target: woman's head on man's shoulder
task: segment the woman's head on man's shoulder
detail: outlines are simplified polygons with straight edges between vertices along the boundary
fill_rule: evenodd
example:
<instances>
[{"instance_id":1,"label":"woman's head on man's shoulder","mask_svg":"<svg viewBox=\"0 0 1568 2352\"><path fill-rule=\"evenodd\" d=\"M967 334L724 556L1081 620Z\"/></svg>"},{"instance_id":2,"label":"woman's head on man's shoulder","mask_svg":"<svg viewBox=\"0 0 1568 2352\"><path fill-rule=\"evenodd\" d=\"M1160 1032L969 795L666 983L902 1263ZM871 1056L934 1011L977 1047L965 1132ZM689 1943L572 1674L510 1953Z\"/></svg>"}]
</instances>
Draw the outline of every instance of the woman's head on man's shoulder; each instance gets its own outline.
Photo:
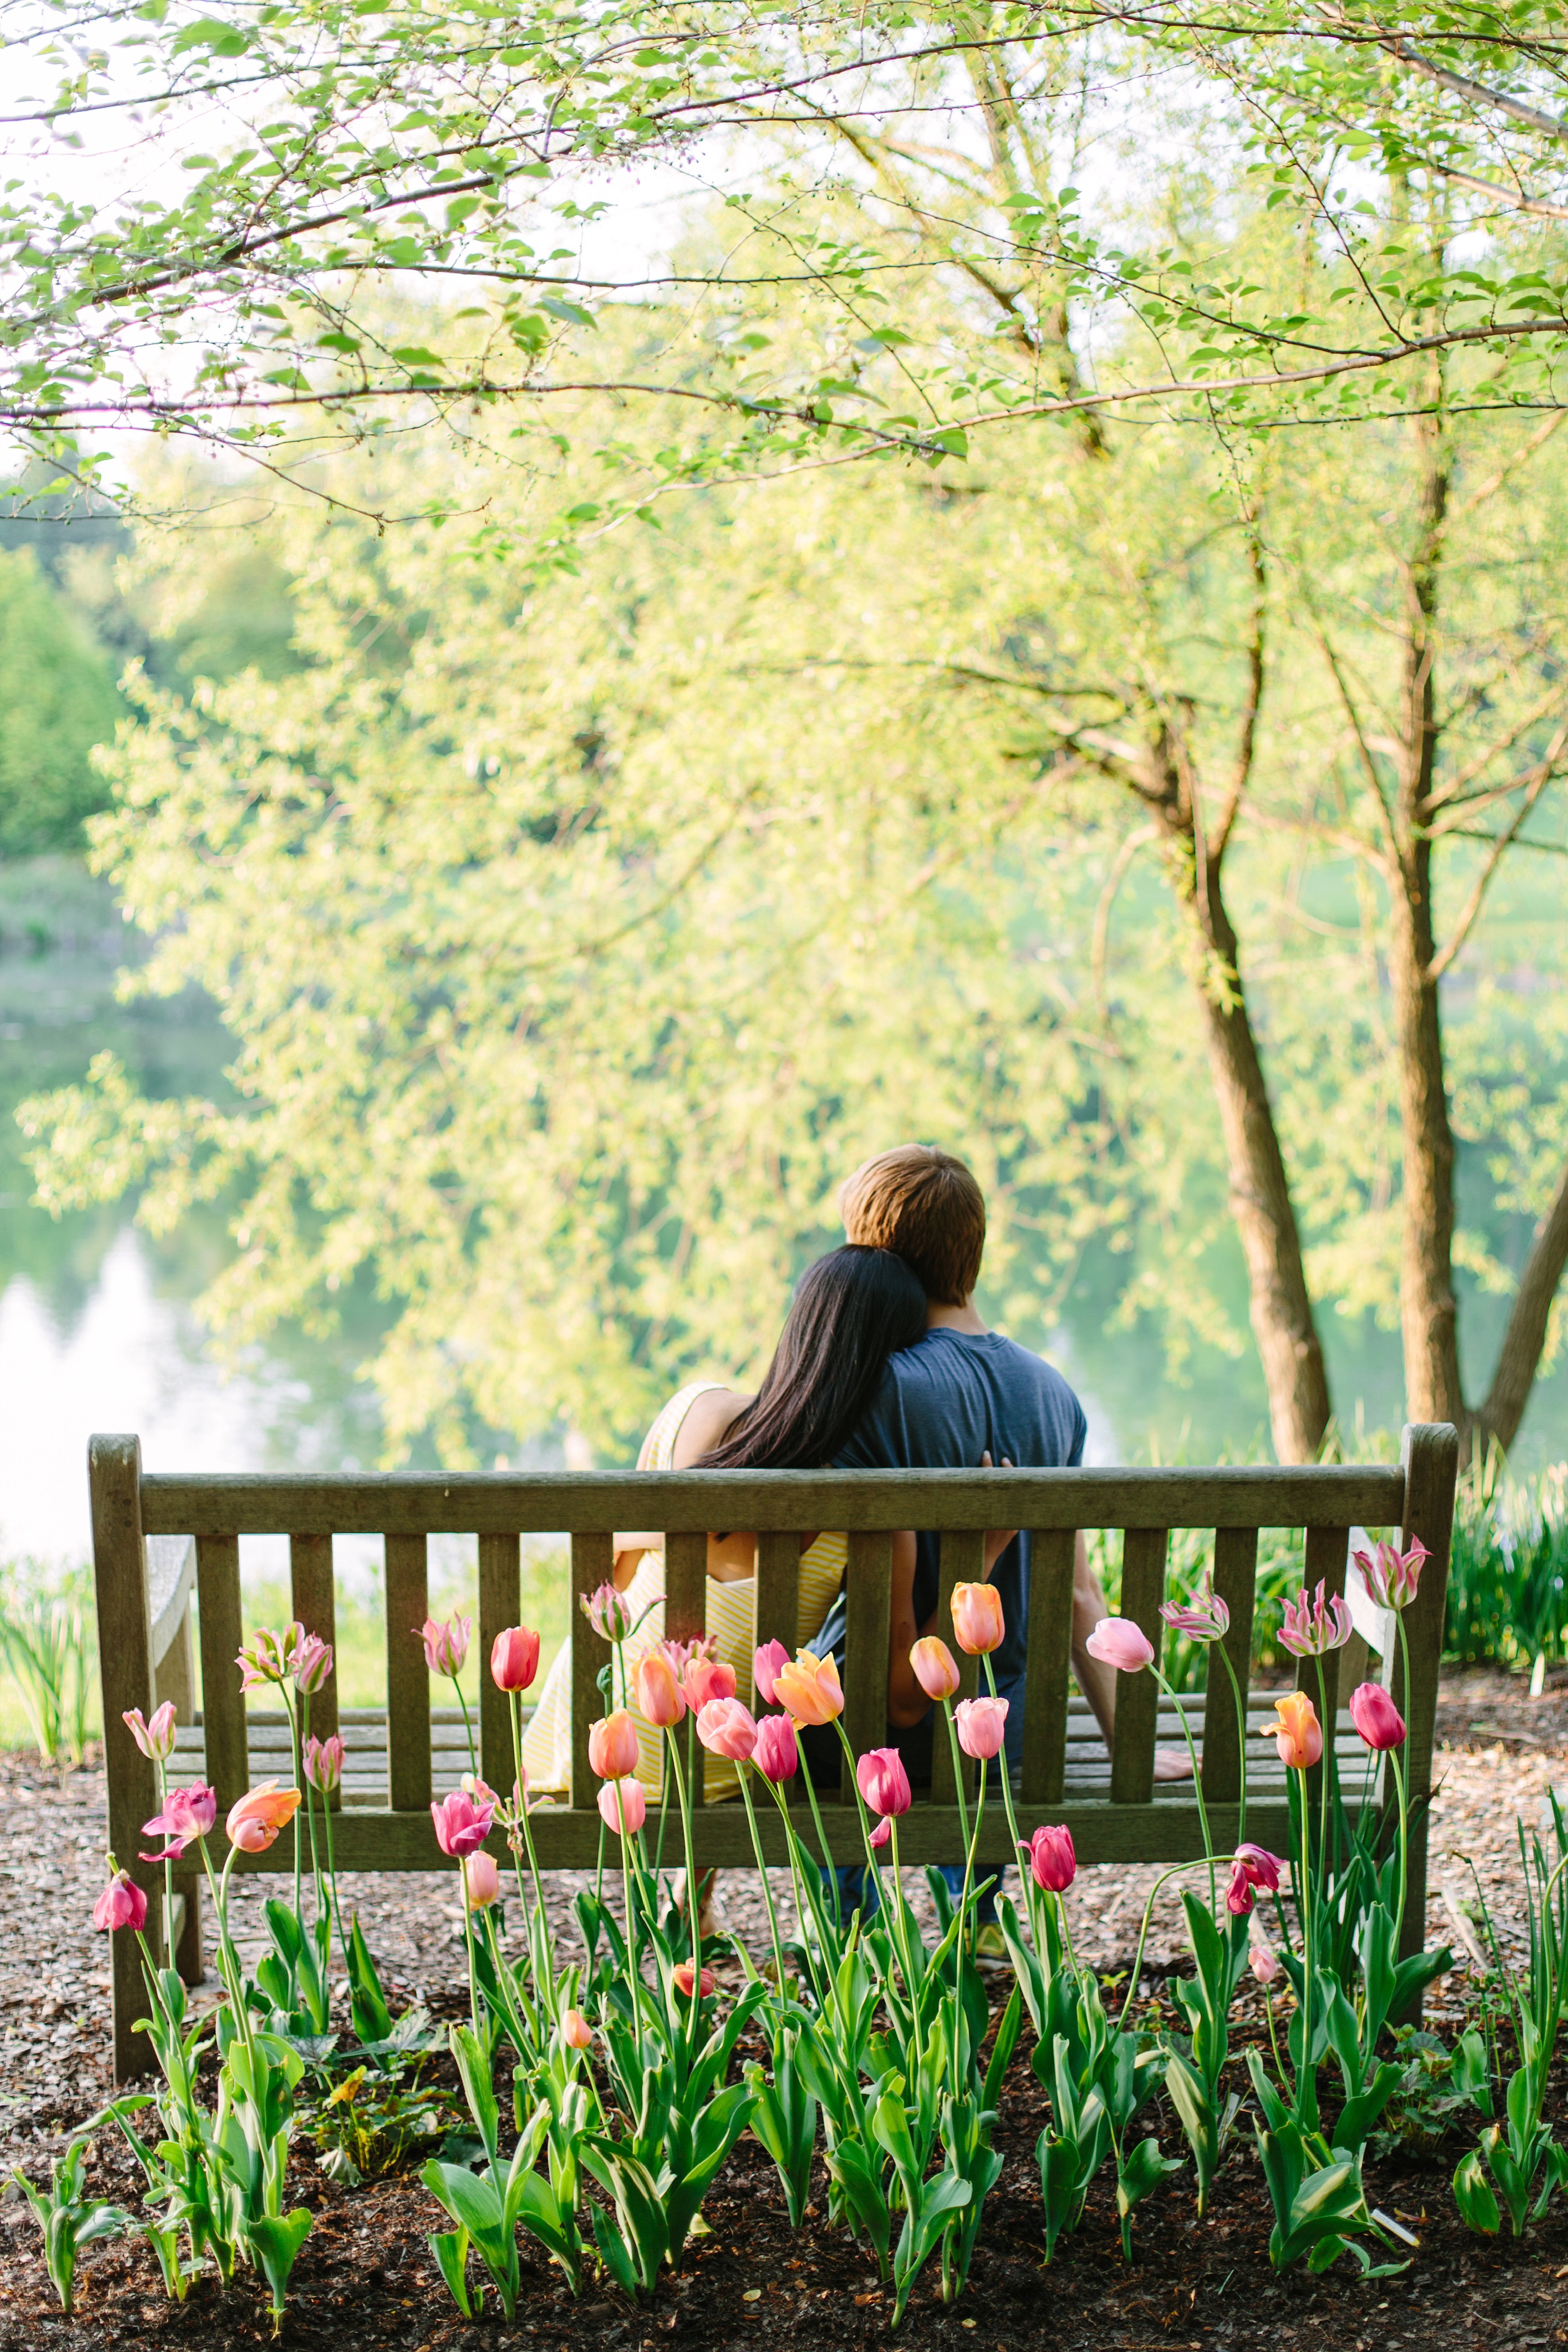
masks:
<instances>
[{"instance_id":1,"label":"woman's head on man's shoulder","mask_svg":"<svg viewBox=\"0 0 1568 2352\"><path fill-rule=\"evenodd\" d=\"M930 1301L962 1307L977 1286L985 1240L985 1206L981 1188L965 1162L931 1145L910 1144L894 1148L868 1159L845 1181L837 1200L849 1244L894 1251L914 1269Z\"/></svg>"}]
</instances>

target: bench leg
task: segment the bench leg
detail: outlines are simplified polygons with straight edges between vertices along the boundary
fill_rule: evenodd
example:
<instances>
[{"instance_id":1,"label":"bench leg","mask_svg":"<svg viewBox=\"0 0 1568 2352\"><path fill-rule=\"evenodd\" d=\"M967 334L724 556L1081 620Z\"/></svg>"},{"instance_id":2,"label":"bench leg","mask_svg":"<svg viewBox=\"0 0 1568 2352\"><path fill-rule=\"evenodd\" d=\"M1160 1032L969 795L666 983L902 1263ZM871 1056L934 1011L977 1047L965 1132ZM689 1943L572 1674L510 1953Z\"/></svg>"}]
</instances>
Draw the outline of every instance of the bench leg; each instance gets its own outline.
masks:
<instances>
[{"instance_id":1,"label":"bench leg","mask_svg":"<svg viewBox=\"0 0 1568 2352\"><path fill-rule=\"evenodd\" d=\"M113 2078L117 2086L152 2071L155 2057L148 2034L133 2031L137 2021L148 2014L148 2000L137 1937L123 1929L108 1937L110 1964Z\"/></svg>"},{"instance_id":2,"label":"bench leg","mask_svg":"<svg viewBox=\"0 0 1568 2352\"><path fill-rule=\"evenodd\" d=\"M183 1916L178 1918L174 1960L178 1975L187 1987L198 1985L203 1980L204 1966L202 1924L202 1888L199 1881L193 1880L183 1889L183 1897L176 1897L177 1906L183 1906Z\"/></svg>"}]
</instances>

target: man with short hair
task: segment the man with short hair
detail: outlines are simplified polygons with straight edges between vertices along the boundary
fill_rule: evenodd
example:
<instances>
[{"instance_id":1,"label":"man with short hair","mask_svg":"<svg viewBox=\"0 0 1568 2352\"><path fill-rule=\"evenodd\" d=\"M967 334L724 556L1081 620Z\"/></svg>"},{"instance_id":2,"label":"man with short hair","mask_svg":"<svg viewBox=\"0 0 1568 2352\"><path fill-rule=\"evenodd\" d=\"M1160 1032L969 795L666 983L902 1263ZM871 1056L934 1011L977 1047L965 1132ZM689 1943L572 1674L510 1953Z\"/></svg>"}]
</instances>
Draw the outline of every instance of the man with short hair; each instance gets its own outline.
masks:
<instances>
[{"instance_id":1,"label":"man with short hair","mask_svg":"<svg viewBox=\"0 0 1568 2352\"><path fill-rule=\"evenodd\" d=\"M918 1274L928 1295L929 1328L924 1339L889 1358L877 1397L837 1461L844 1467L958 1468L1005 1462L1020 1467L1075 1466L1080 1462L1088 1423L1068 1381L1043 1359L987 1328L973 1307L985 1240L984 1196L966 1164L932 1146L908 1145L881 1153L857 1169L841 1188L839 1204L849 1241L897 1250ZM1000 1695L1008 1699L1007 1754L1016 1765L1021 1755L1029 1587L1029 1538L1021 1532L999 1557L989 1579L1002 1599L1006 1632L991 1662ZM1076 1678L1109 1739L1115 1706L1115 1674L1089 1657L1083 1644L1109 1607L1079 1535L1073 1595L1072 1662ZM912 1587L894 1593L892 1654L897 1667L916 1638L933 1630L938 1593L939 1538L918 1535ZM932 1717L911 1681L916 1706L897 1711L920 1716L922 1738L907 1743L917 1771L929 1749Z\"/></svg>"}]
</instances>

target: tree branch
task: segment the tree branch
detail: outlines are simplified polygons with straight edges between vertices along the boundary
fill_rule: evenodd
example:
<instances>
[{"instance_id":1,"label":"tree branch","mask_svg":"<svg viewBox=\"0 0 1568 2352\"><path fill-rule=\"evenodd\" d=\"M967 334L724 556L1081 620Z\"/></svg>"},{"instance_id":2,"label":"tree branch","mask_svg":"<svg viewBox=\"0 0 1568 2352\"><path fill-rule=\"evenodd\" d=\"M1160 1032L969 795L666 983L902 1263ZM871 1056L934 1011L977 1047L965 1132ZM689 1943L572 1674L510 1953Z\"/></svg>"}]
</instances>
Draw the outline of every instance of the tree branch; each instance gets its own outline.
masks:
<instances>
[{"instance_id":1,"label":"tree branch","mask_svg":"<svg viewBox=\"0 0 1568 2352\"><path fill-rule=\"evenodd\" d=\"M1428 978L1435 982L1455 960L1474 924L1488 888L1504 856L1554 772L1568 736L1568 722L1563 723L1543 760L1530 777L1520 806L1508 828L1497 837L1445 947L1435 955L1428 968Z\"/></svg>"},{"instance_id":2,"label":"tree branch","mask_svg":"<svg viewBox=\"0 0 1568 2352\"><path fill-rule=\"evenodd\" d=\"M1565 1163L1553 1201L1535 1231L1498 1357L1489 1392L1475 1418L1478 1433L1487 1438L1494 1437L1506 1449L1516 1436L1540 1362L1552 1305L1568 1259L1568 1167Z\"/></svg>"}]
</instances>

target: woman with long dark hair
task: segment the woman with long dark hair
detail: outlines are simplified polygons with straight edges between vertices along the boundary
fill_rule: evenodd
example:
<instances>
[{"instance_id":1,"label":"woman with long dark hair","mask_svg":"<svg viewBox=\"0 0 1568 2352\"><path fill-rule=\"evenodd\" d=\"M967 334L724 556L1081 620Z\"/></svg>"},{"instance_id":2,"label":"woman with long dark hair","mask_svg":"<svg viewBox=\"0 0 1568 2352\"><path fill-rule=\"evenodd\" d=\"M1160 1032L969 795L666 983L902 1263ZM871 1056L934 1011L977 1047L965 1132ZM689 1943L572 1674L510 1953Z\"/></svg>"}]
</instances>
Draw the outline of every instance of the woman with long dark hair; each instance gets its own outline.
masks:
<instances>
[{"instance_id":1,"label":"woman with long dark hair","mask_svg":"<svg viewBox=\"0 0 1568 2352\"><path fill-rule=\"evenodd\" d=\"M922 1338L928 1324L924 1286L904 1260L887 1249L847 1244L816 1261L803 1274L771 1362L754 1397L712 1382L689 1383L670 1399L649 1429L639 1454L638 1470L818 1468L830 1465L871 1402L889 1356ZM740 1694L749 1698L756 1618L755 1533L731 1529L709 1536L706 1634L711 1655L733 1667ZM616 1536L615 1581L625 1596L636 1630L625 1647L628 1671L664 1638L662 1533L640 1530ZM551 1670L525 1738L524 1759L531 1790L542 1790L568 1786L570 1756L570 1638ZM818 1532L802 1538L796 1643L807 1645L822 1626L844 1581L848 1543L844 1532ZM639 1721L638 1777L656 1793L661 1786L662 1757L658 1733ZM737 1768L709 1754L703 1790L709 1801L733 1791Z\"/></svg>"}]
</instances>

